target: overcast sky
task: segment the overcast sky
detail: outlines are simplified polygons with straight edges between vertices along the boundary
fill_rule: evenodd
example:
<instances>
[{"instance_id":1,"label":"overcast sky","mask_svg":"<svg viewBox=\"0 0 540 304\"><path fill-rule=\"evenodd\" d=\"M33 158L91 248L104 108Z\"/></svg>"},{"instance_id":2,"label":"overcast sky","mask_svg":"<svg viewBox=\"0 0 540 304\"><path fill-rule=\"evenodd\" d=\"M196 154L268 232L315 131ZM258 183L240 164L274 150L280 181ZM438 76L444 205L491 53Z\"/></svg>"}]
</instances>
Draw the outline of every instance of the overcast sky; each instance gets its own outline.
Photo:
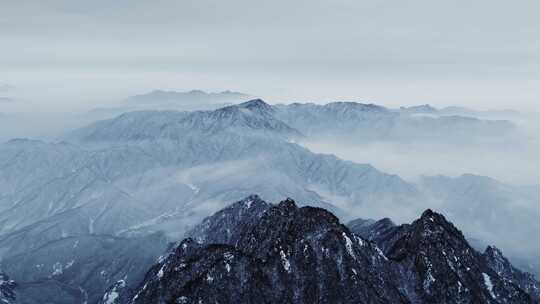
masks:
<instances>
[{"instance_id":1,"label":"overcast sky","mask_svg":"<svg viewBox=\"0 0 540 304\"><path fill-rule=\"evenodd\" d=\"M539 108L540 97L540 1L460 0L437 1L429 0L398 1L364 0L301 1L285 0L261 1L246 0L212 1L72 0L54 1L0 0L0 110L12 108L74 109L106 105L115 100L154 89L186 90L201 89L214 91L230 89L254 94L272 101L305 101L354 100L394 106L429 103L438 106L454 104L480 108Z\"/></svg>"}]
</instances>

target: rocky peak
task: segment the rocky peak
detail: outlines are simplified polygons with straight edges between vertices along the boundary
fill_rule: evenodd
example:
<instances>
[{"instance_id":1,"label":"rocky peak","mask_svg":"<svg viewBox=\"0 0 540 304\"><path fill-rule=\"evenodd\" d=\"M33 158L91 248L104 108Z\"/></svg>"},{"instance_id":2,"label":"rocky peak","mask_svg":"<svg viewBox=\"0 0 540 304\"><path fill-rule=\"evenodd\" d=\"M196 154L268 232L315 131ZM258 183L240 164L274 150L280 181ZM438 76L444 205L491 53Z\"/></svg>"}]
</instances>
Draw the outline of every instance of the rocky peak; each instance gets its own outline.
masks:
<instances>
[{"instance_id":1,"label":"rocky peak","mask_svg":"<svg viewBox=\"0 0 540 304\"><path fill-rule=\"evenodd\" d=\"M465 255L473 259L477 254L469 245L461 232L451 223L446 220L444 216L429 209L422 213L421 217L409 225L404 225L395 231L397 238L388 249L387 255L391 258L399 261L412 258L419 256L428 257L435 257L446 260L448 254L455 255Z\"/></svg>"},{"instance_id":2,"label":"rocky peak","mask_svg":"<svg viewBox=\"0 0 540 304\"><path fill-rule=\"evenodd\" d=\"M503 255L502 251L496 247L494 246L488 246L485 251L484 254L485 256L494 261L496 261L501 264L501 268L507 265L510 265L510 263Z\"/></svg>"},{"instance_id":3,"label":"rocky peak","mask_svg":"<svg viewBox=\"0 0 540 304\"><path fill-rule=\"evenodd\" d=\"M377 226L372 225L369 238L377 242L390 260L396 262L401 271L410 279L409 284L404 284L404 289L411 298L421 299L420 303L498 303L502 302L515 303L534 303L528 288L522 287L518 284L519 280L505 276L491 268L482 255L471 248L461 232L441 214L429 209L422 213L421 217L409 225L403 225L390 228L384 225ZM503 256L497 249L489 248L489 253L494 257Z\"/></svg>"},{"instance_id":4,"label":"rocky peak","mask_svg":"<svg viewBox=\"0 0 540 304\"><path fill-rule=\"evenodd\" d=\"M383 218L383 219L377 221L373 223L367 227L365 228L369 228L371 230L381 231L391 229L397 226L395 224L391 219L387 218Z\"/></svg>"},{"instance_id":5,"label":"rocky peak","mask_svg":"<svg viewBox=\"0 0 540 304\"><path fill-rule=\"evenodd\" d=\"M229 206L206 218L198 225L191 230L186 235L200 243L210 243L229 244L233 245L237 242L242 231L248 230L250 226L254 224L271 205L262 200L258 195L250 195L244 199L232 204Z\"/></svg>"},{"instance_id":6,"label":"rocky peak","mask_svg":"<svg viewBox=\"0 0 540 304\"><path fill-rule=\"evenodd\" d=\"M273 107L261 99L255 99L244 102L238 105L238 107L252 110L261 111L265 111L269 112L274 111Z\"/></svg>"},{"instance_id":7,"label":"rocky peak","mask_svg":"<svg viewBox=\"0 0 540 304\"><path fill-rule=\"evenodd\" d=\"M279 210L283 210L284 212L291 211L296 211L298 208L295 201L290 198L288 198L278 203L277 207Z\"/></svg>"},{"instance_id":8,"label":"rocky peak","mask_svg":"<svg viewBox=\"0 0 540 304\"><path fill-rule=\"evenodd\" d=\"M276 205L257 204L265 208L260 212L250 213L239 212L241 201L226 209L227 213L218 213L207 219L207 227L213 227L223 222L223 218L230 218L225 226L234 228L230 238L207 236L205 244L188 238L179 245L174 253L151 269L131 303L155 303L155 301L181 303L214 302L219 299L220 303L252 302L262 298L268 303L518 303L536 303L524 290L530 285L522 287L513 278L501 276L488 265L482 255L472 249L459 231L441 215L431 210L426 210L419 219L409 225L396 226L387 219L378 222L377 227L387 229L386 237L376 239L382 243L389 242L386 256L376 244L354 234L331 213L321 208L305 207L299 208L293 199L287 199ZM224 240L222 243L211 243L207 240ZM205 229L212 234L219 230ZM246 216L230 216L241 213Z\"/></svg>"},{"instance_id":9,"label":"rocky peak","mask_svg":"<svg viewBox=\"0 0 540 304\"><path fill-rule=\"evenodd\" d=\"M386 252L388 248L392 246L397 239L400 234L396 232L402 229L401 225L400 227L396 226L390 218L384 218L375 222L374 220L360 221L356 220L349 223L348 226L354 233L368 240L375 242L382 250Z\"/></svg>"},{"instance_id":10,"label":"rocky peak","mask_svg":"<svg viewBox=\"0 0 540 304\"><path fill-rule=\"evenodd\" d=\"M437 242L441 240L446 240L453 243L457 242L468 245L461 231L459 230L441 214L435 212L430 209L423 212L420 218L411 224L411 229L418 235L414 235L424 241L432 241Z\"/></svg>"},{"instance_id":11,"label":"rocky peak","mask_svg":"<svg viewBox=\"0 0 540 304\"><path fill-rule=\"evenodd\" d=\"M250 225L236 224L246 229L239 231L238 241L234 246L230 244L201 244L191 239L184 240L177 248L175 253L152 269L131 303L153 303L158 299L163 302L180 303L214 302L219 299L219 303L249 303L263 299L268 303L407 303L392 282L382 254L371 244L354 235L333 215L324 209L308 207L298 208L291 198L269 208Z\"/></svg>"},{"instance_id":12,"label":"rocky peak","mask_svg":"<svg viewBox=\"0 0 540 304\"><path fill-rule=\"evenodd\" d=\"M507 258L503 255L502 251L494 246L488 246L483 255L488 266L490 268L506 281L512 282L528 293L534 300L540 303L540 284L531 273L521 271L513 266Z\"/></svg>"}]
</instances>

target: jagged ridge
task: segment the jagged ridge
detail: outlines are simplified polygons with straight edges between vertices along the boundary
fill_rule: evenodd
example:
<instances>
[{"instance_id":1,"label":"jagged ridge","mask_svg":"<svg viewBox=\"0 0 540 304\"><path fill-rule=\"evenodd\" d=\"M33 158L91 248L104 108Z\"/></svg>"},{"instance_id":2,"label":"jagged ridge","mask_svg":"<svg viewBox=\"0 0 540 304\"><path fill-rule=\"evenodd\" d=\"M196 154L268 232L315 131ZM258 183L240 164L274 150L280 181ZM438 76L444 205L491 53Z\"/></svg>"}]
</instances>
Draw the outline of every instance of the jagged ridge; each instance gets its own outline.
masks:
<instances>
[{"instance_id":1,"label":"jagged ridge","mask_svg":"<svg viewBox=\"0 0 540 304\"><path fill-rule=\"evenodd\" d=\"M185 303L212 302L219 299L220 303L253 303L262 301L269 303L535 303L529 289L508 277L503 277L489 266L483 256L470 247L460 231L438 213L428 210L417 220L410 225L396 226L387 220L373 224L387 232L382 239L388 243L384 254L376 244L353 233L332 214L324 209L308 207L298 208L293 200L288 199L276 205L269 205L255 196L251 196L207 218L192 234L199 242L191 238L184 240L170 256L150 270L137 292L129 303Z\"/></svg>"}]
</instances>

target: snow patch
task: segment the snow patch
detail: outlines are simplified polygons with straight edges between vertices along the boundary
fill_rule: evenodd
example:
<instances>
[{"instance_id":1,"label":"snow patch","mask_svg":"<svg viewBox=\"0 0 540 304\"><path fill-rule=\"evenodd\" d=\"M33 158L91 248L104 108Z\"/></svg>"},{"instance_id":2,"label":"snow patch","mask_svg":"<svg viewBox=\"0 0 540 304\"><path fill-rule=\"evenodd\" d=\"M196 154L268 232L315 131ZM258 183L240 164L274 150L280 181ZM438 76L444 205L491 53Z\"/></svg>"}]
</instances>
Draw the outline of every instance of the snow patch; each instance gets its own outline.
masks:
<instances>
[{"instance_id":1,"label":"snow patch","mask_svg":"<svg viewBox=\"0 0 540 304\"><path fill-rule=\"evenodd\" d=\"M52 276L59 275L61 275L63 272L63 267L61 263L60 262L56 262L53 266L53 269Z\"/></svg>"},{"instance_id":2,"label":"snow patch","mask_svg":"<svg viewBox=\"0 0 540 304\"><path fill-rule=\"evenodd\" d=\"M436 280L431 273L431 271L428 271L426 277L425 281L424 282L424 289L428 289Z\"/></svg>"},{"instance_id":3,"label":"snow patch","mask_svg":"<svg viewBox=\"0 0 540 304\"><path fill-rule=\"evenodd\" d=\"M159 278L162 278L164 274L164 269L166 265L164 264L160 269L157 274L158 279Z\"/></svg>"},{"instance_id":4,"label":"snow patch","mask_svg":"<svg viewBox=\"0 0 540 304\"><path fill-rule=\"evenodd\" d=\"M424 256L424 261L427 266L427 270L425 280L424 278L423 287L426 292L436 280L433 276L432 273L432 263L425 257Z\"/></svg>"},{"instance_id":5,"label":"snow patch","mask_svg":"<svg viewBox=\"0 0 540 304\"><path fill-rule=\"evenodd\" d=\"M287 258L286 254L281 249L280 254L283 266L284 269L288 272L290 272L290 263L288 259Z\"/></svg>"},{"instance_id":6,"label":"snow patch","mask_svg":"<svg viewBox=\"0 0 540 304\"><path fill-rule=\"evenodd\" d=\"M357 242L360 246L364 246L364 242L363 241L360 237L356 236L354 236Z\"/></svg>"},{"instance_id":7,"label":"snow patch","mask_svg":"<svg viewBox=\"0 0 540 304\"><path fill-rule=\"evenodd\" d=\"M345 241L346 248L348 252L352 257L356 258L356 257L353 250L352 243L351 239L347 236L345 232L343 232L342 235Z\"/></svg>"},{"instance_id":8,"label":"snow patch","mask_svg":"<svg viewBox=\"0 0 540 304\"><path fill-rule=\"evenodd\" d=\"M72 267L74 263L74 260L72 260L66 264L65 269Z\"/></svg>"},{"instance_id":9,"label":"snow patch","mask_svg":"<svg viewBox=\"0 0 540 304\"><path fill-rule=\"evenodd\" d=\"M105 295L103 300L104 304L115 304L117 299L118 299L119 295L116 291L113 290Z\"/></svg>"},{"instance_id":10,"label":"snow patch","mask_svg":"<svg viewBox=\"0 0 540 304\"><path fill-rule=\"evenodd\" d=\"M186 185L195 193L193 194L198 194L200 192L200 188L195 185L191 183L186 183Z\"/></svg>"},{"instance_id":11,"label":"snow patch","mask_svg":"<svg viewBox=\"0 0 540 304\"><path fill-rule=\"evenodd\" d=\"M229 252L225 252L223 255L223 256L225 260L225 267L227 272L229 273L231 271L231 267L229 263L234 257L234 255L233 254Z\"/></svg>"},{"instance_id":12,"label":"snow patch","mask_svg":"<svg viewBox=\"0 0 540 304\"><path fill-rule=\"evenodd\" d=\"M116 304L119 297L119 293L117 289L117 287L124 288L125 286L125 281L121 280L118 283L118 285L114 286L112 290L105 294L103 298L103 303L106 304Z\"/></svg>"},{"instance_id":13,"label":"snow patch","mask_svg":"<svg viewBox=\"0 0 540 304\"><path fill-rule=\"evenodd\" d=\"M492 298L496 299L496 296L493 290L493 284L489 275L485 273L482 273L484 281L484 283L488 290Z\"/></svg>"},{"instance_id":14,"label":"snow patch","mask_svg":"<svg viewBox=\"0 0 540 304\"><path fill-rule=\"evenodd\" d=\"M385 260L389 260L388 259L381 250L378 246L375 246L375 249L379 255L380 256Z\"/></svg>"}]
</instances>

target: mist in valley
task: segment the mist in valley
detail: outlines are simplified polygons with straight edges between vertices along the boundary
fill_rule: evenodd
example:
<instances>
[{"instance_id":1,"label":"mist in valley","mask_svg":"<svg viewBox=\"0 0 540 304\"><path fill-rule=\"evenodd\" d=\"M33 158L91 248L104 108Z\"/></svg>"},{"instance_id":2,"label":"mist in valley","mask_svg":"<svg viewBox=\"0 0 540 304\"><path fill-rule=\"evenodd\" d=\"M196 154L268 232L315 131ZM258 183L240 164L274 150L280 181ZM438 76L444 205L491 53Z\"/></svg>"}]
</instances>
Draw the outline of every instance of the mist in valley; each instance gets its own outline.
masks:
<instances>
[{"instance_id":1,"label":"mist in valley","mask_svg":"<svg viewBox=\"0 0 540 304\"><path fill-rule=\"evenodd\" d=\"M406 140L402 141L345 139L332 137L301 140L299 144L317 153L331 153L343 159L359 163L369 163L381 171L397 175L414 184L425 193L425 197L408 208L397 205L386 205L362 208L349 201L345 209L359 216L389 217L398 222L409 222L411 218L411 207L415 210L430 208L442 212L461 229L470 239L478 241L480 247L490 244L498 246L513 257L534 256L540 255L540 245L530 237L540 233L540 227L535 219L540 216L540 150L537 115L532 111L511 118L519 131L512 136L501 135L489 141L461 142L444 143L444 140L434 142Z\"/></svg>"}]
</instances>

